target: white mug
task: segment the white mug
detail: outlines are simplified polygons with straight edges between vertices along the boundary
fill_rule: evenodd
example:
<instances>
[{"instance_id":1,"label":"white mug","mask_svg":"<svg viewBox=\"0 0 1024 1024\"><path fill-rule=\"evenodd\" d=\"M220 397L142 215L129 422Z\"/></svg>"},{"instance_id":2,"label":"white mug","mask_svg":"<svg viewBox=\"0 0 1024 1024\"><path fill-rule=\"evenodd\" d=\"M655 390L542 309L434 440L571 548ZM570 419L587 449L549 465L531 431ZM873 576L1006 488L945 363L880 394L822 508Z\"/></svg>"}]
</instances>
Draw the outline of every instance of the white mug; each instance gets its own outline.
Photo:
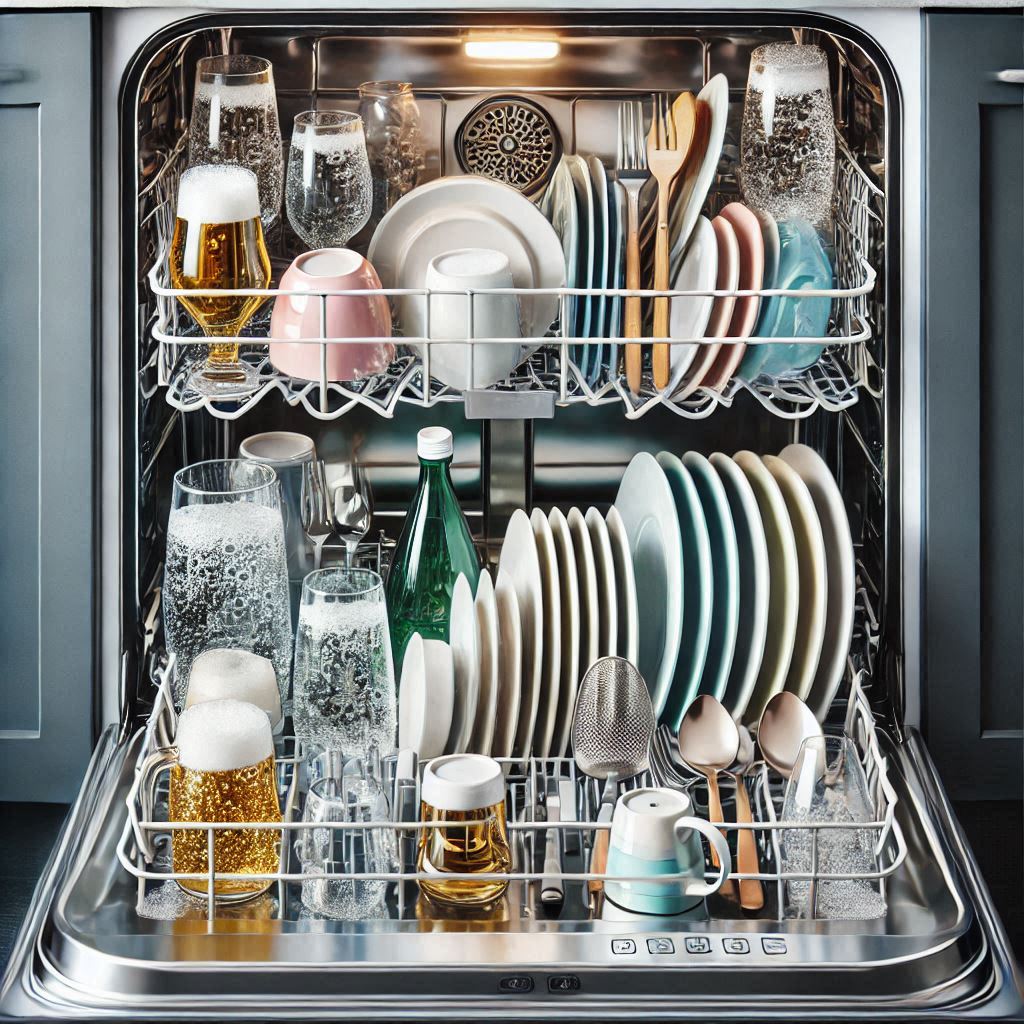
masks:
<instances>
[{"instance_id":1,"label":"white mug","mask_svg":"<svg viewBox=\"0 0 1024 1024\"><path fill-rule=\"evenodd\" d=\"M687 795L675 790L646 787L623 794L617 802L613 816L607 864L606 897L619 907L630 912L664 916L682 913L693 909L707 896L720 889L731 871L731 856L724 835L707 821L692 815L692 803ZM718 857L720 865L718 876L710 883L705 881L704 857L698 833L705 835ZM615 876L640 877L640 881L613 881Z\"/></svg>"},{"instance_id":2,"label":"white mug","mask_svg":"<svg viewBox=\"0 0 1024 1024\"><path fill-rule=\"evenodd\" d=\"M466 341L472 338L518 338L522 334L518 295L474 295L472 302L472 324L470 324L470 298L464 294L431 294L428 338L434 340ZM486 387L506 378L524 358L523 346L519 344L430 345L430 372L432 377L455 388ZM509 259L504 253L489 249L461 249L442 253L431 260L426 272L425 287L429 289L463 291L469 289L512 288L513 280Z\"/></svg>"}]
</instances>

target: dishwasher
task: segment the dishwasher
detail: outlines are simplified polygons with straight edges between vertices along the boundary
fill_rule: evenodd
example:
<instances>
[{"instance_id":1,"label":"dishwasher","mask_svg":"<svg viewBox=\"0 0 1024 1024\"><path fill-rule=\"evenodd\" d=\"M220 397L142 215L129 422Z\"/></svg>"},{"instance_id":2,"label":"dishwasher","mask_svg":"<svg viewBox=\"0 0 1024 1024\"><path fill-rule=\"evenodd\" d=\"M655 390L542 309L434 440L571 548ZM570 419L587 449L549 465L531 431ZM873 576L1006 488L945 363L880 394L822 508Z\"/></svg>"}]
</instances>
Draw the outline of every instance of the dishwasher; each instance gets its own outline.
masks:
<instances>
[{"instance_id":1,"label":"dishwasher","mask_svg":"<svg viewBox=\"0 0 1024 1024\"><path fill-rule=\"evenodd\" d=\"M0 994L0 1011L13 1018L173 1020L622 1019L1021 1019L1024 985L996 913L922 739L908 720L906 638L919 629L909 490L918 409L903 379L918 354L902 327L916 298L903 204L908 125L891 47L851 20L803 11L646 9L611 4L555 11L538 4L517 10L431 9L204 12L182 19L169 12L143 12L104 40L113 56L117 144L102 164L119 190L105 237L104 290L118 295L114 345L104 347L105 369L117 390L119 429L104 441L104 460L117 480L116 497L104 506L106 547L115 546L116 606L103 608L103 629L117 637L116 688L103 691L120 719L103 733L13 953ZM401 868L387 879L387 912L370 920L326 920L304 912L297 878L280 877L263 897L234 905L166 897L168 866L142 766L147 754L171 741L174 718L161 598L173 477L188 463L235 457L240 441L263 431L308 433L326 461L358 450L376 495L373 531L358 549L361 563L385 571L416 479L415 432L439 424L453 432L453 482L485 566L494 565L515 510L611 506L625 468L640 451L776 453L797 442L818 452L838 482L853 537L856 583L851 648L825 723L854 735L872 778L881 914L867 921L789 914L776 831L756 828L767 899L758 913L744 913L719 893L700 912L672 917L594 913L586 866L600 794L569 758L512 758L505 764L514 865L501 910L489 915L442 914L416 898L416 870L399 842ZM362 81L412 81L420 114L424 180L488 169L466 140L500 118L515 149L515 123L541 124L547 142L520 160L538 201L562 154L591 155L615 169L619 110L634 100L649 123L656 95L701 90L720 74L728 81L728 118L705 208L710 217L740 196L741 124L751 53L761 45L797 42L818 45L828 58L837 150L830 244L835 273L820 356L797 375L730 382L683 397L645 382L634 392L612 362L603 376L584 369L595 340L573 333L571 308L582 296L556 284L560 325L538 333L527 360L497 385L460 389L430 380L429 355L404 348L370 386L327 379L301 380L273 369L264 346L270 308L253 317L244 358L259 387L235 402L196 392L187 376L198 338L166 275L198 59L223 53L255 54L272 62L281 126L305 109L356 110ZM563 832L564 905L552 915L542 901L546 827L537 805L553 779L576 809L578 829ZM301 766L295 745L278 748L277 778L285 814L296 813ZM750 788L760 822L780 815L783 782L763 769ZM300 248L283 214L268 242L275 283ZM393 794L410 780L390 752L380 769ZM708 793L698 784L692 798L703 809ZM365 253L368 232L349 244Z\"/></svg>"}]
</instances>

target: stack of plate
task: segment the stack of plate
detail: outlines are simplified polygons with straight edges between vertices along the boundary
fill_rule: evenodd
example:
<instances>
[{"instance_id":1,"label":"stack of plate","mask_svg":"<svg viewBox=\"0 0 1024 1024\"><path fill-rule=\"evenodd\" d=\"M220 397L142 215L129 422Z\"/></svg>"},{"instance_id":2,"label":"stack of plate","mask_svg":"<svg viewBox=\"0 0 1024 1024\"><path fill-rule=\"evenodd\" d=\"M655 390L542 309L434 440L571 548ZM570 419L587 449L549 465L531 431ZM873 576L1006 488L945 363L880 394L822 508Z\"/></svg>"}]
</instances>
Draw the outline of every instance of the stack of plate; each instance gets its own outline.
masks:
<instances>
[{"instance_id":1,"label":"stack of plate","mask_svg":"<svg viewBox=\"0 0 1024 1024\"><path fill-rule=\"evenodd\" d=\"M567 757L576 690L588 667L601 656L618 655L636 664L647 682L657 716L676 730L689 703L701 692L720 698L737 720L756 723L769 697L785 688L799 695L823 719L842 680L852 632L855 587L852 536L839 489L825 462L806 445L790 445L777 456L753 454L638 454L627 467L614 503L605 516L594 508L513 513L501 548L496 584L483 572L475 596L463 576L457 581L451 607L449 645L426 641L423 671L411 667L408 653L401 686L404 701L408 674L414 686L399 745L413 745L423 756L466 751L501 757ZM430 708L431 729L419 729L412 720L423 708Z\"/></svg>"},{"instance_id":2,"label":"stack of plate","mask_svg":"<svg viewBox=\"0 0 1024 1024\"><path fill-rule=\"evenodd\" d=\"M776 457L740 452L735 455L686 453L681 459L669 453L636 455L624 474L613 509L620 513L637 579L644 580L638 599L640 629L638 666L650 690L656 714L676 730L690 702L701 692L721 698L736 719L756 723L769 697L785 688L799 695L823 719L842 679L852 632L855 590L854 557L850 528L838 486L824 461L806 445L790 445Z\"/></svg>"}]
</instances>

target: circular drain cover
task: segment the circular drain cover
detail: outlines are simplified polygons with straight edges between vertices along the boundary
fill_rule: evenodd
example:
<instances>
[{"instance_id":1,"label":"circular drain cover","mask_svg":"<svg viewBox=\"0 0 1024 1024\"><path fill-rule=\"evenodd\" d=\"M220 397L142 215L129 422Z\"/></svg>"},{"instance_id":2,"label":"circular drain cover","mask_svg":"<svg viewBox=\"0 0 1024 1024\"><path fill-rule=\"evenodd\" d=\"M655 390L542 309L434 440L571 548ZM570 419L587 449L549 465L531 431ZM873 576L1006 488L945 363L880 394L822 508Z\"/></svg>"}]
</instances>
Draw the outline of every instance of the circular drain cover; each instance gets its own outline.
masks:
<instances>
[{"instance_id":1,"label":"circular drain cover","mask_svg":"<svg viewBox=\"0 0 1024 1024\"><path fill-rule=\"evenodd\" d=\"M475 107L459 126L455 142L456 152L462 171L482 175L507 184L528 195L537 192L547 181L561 153L561 140L552 119L544 109L527 99L515 96L503 96L489 99Z\"/></svg>"}]
</instances>

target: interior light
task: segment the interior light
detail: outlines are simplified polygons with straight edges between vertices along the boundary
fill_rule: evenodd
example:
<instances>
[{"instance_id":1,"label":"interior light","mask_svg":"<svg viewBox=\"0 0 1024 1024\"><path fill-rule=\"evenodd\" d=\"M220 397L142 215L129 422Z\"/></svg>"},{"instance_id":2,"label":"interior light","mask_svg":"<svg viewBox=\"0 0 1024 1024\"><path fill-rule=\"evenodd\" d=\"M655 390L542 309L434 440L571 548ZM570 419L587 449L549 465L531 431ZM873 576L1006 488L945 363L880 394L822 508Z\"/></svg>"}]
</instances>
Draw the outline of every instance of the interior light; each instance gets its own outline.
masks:
<instances>
[{"instance_id":1,"label":"interior light","mask_svg":"<svg viewBox=\"0 0 1024 1024\"><path fill-rule=\"evenodd\" d=\"M473 59L514 62L519 61L540 61L551 60L557 57L560 51L560 45L557 40L547 39L492 38L467 40L464 44L464 51L466 56Z\"/></svg>"}]
</instances>

